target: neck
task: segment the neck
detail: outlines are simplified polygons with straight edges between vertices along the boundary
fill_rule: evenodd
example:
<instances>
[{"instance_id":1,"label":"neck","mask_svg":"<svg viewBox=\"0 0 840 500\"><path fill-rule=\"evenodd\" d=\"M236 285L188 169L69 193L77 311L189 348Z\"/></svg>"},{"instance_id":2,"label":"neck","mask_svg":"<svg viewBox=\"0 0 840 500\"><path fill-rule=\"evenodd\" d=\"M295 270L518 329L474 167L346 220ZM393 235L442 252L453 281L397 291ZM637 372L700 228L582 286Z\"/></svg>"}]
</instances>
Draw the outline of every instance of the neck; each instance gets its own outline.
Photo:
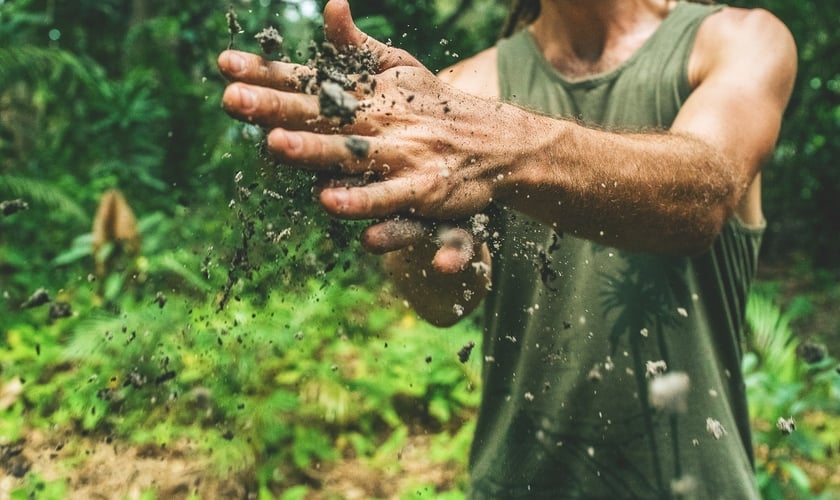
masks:
<instances>
[{"instance_id":1,"label":"neck","mask_svg":"<svg viewBox=\"0 0 840 500\"><path fill-rule=\"evenodd\" d=\"M649 38L674 5L674 0L541 0L541 11L539 16L529 28L546 59L560 71L568 76L579 77L610 70L625 61Z\"/></svg>"}]
</instances>

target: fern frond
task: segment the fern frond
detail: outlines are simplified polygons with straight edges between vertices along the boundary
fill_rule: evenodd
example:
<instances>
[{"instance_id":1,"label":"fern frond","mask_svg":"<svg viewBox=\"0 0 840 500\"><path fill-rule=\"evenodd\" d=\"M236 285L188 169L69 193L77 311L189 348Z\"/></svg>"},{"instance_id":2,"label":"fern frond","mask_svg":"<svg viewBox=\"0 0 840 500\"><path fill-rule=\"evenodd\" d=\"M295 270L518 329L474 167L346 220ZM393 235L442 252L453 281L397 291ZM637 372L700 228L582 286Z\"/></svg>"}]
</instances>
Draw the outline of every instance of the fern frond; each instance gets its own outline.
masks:
<instances>
[{"instance_id":1,"label":"fern frond","mask_svg":"<svg viewBox=\"0 0 840 500\"><path fill-rule=\"evenodd\" d=\"M746 317L750 335L748 339L753 349L762 359L764 369L776 373L788 373L795 369L796 363L796 349L795 336L792 328L790 315L782 310L769 296L754 292L749 297L746 310Z\"/></svg>"},{"instance_id":2,"label":"fern frond","mask_svg":"<svg viewBox=\"0 0 840 500\"><path fill-rule=\"evenodd\" d=\"M80 205L65 194L62 190L51 183L33 179L0 174L0 194L7 192L11 193L13 197L25 198L30 205L42 205L54 210L68 214L81 223L88 223L93 216L86 213Z\"/></svg>"},{"instance_id":3,"label":"fern frond","mask_svg":"<svg viewBox=\"0 0 840 500\"><path fill-rule=\"evenodd\" d=\"M99 83L103 78L104 72L100 66L93 61L69 52L58 49L24 45L5 48L0 48L0 88L6 88L11 82L20 80L31 81L39 80L48 77L55 77L60 75L65 79L69 77L80 82L87 88L94 91L99 90Z\"/></svg>"}]
</instances>

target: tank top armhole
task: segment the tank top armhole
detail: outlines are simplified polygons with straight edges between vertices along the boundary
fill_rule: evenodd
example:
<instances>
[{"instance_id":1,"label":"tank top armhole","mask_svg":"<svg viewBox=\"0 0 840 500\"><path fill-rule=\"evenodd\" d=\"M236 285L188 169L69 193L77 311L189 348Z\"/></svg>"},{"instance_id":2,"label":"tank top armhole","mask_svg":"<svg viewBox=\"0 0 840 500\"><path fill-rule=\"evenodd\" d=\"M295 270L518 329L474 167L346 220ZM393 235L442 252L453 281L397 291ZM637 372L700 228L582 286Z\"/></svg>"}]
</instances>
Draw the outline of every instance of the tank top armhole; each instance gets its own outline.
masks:
<instances>
[{"instance_id":1,"label":"tank top armhole","mask_svg":"<svg viewBox=\"0 0 840 500\"><path fill-rule=\"evenodd\" d=\"M691 24L686 35L689 41L689 49L685 53L681 66L679 85L680 96L684 102L694 89L691 85L689 77L689 67L692 54L693 54L698 32L701 25L712 15L722 10L724 5L717 5L711 6L696 4L695 7L707 9L709 11L696 22Z\"/></svg>"}]
</instances>

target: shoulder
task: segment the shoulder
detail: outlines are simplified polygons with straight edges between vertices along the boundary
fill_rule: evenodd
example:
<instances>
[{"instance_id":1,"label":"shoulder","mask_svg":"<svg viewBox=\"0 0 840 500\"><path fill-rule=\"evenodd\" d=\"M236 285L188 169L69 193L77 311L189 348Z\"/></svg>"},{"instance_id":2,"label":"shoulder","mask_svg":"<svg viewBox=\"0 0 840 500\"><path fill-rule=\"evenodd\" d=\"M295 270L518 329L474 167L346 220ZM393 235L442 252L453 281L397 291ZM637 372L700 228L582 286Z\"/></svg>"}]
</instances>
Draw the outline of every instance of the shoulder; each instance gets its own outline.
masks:
<instances>
[{"instance_id":1,"label":"shoulder","mask_svg":"<svg viewBox=\"0 0 840 500\"><path fill-rule=\"evenodd\" d=\"M484 98L498 98L498 77L497 52L495 46L482 51L477 54L439 72L438 75L441 80L465 92Z\"/></svg>"},{"instance_id":2,"label":"shoulder","mask_svg":"<svg viewBox=\"0 0 840 500\"><path fill-rule=\"evenodd\" d=\"M709 77L723 71L742 69L751 71L755 78L774 78L792 82L795 75L797 58L795 42L790 32L783 22L767 10L725 7L704 20L698 31L689 66L689 79L694 87Z\"/></svg>"}]
</instances>

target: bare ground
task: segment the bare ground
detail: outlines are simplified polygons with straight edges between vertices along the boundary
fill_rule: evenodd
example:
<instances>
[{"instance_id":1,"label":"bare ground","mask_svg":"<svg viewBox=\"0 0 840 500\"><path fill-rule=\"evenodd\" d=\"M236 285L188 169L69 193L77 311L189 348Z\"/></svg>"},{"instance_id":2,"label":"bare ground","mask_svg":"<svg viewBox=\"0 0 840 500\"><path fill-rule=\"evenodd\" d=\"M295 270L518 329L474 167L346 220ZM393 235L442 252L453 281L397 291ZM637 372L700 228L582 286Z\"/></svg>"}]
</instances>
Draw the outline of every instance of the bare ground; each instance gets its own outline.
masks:
<instances>
[{"instance_id":1,"label":"bare ground","mask_svg":"<svg viewBox=\"0 0 840 500\"><path fill-rule=\"evenodd\" d=\"M48 436L39 431L31 431L26 440L0 449L0 500L9 500L12 491L27 484L25 474L32 472L45 481L66 480L68 499L138 499L145 492L154 490L156 498L178 499L191 497L243 499L257 498L255 482L248 471L237 474L220 475L207 458L185 443L165 448L155 445L131 446L108 440L66 435ZM397 499L400 493L413 486L430 490L427 494L454 489L464 472L453 464L434 463L427 457L431 438L421 435L410 437L405 447L393 463L385 467L373 467L360 459L348 459L310 472L309 482L316 487L307 499L316 500L341 499L352 500L374 498Z\"/></svg>"}]
</instances>

